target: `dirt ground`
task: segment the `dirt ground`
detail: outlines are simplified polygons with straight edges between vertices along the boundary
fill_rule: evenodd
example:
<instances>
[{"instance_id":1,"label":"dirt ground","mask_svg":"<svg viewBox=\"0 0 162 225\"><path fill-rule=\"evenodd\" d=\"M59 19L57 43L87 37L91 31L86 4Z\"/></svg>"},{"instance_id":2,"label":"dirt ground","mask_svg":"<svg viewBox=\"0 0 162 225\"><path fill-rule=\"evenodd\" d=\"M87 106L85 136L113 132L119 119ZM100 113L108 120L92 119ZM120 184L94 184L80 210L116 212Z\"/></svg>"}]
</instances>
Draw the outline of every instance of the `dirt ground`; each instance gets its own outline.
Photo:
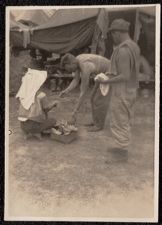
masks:
<instances>
[{"instance_id":1,"label":"dirt ground","mask_svg":"<svg viewBox=\"0 0 162 225\"><path fill-rule=\"evenodd\" d=\"M96 133L88 133L83 124L90 119L90 107L88 99L84 104L78 117L79 137L75 142L67 145L53 141L46 137L41 141L35 140L25 141L24 137L20 129L17 117L18 104L14 98L10 98L10 120L9 127L12 132L9 139L9 157L8 162L9 168L8 185L8 216L13 217L55 217L55 221L64 217L66 221L70 217L75 220L90 218L90 220L105 220L105 218L134 218L148 218L153 217L154 213L153 209L154 187L154 93L152 92L150 97L146 99L139 95L136 105L135 112L135 123L132 132L133 139L131 148L129 154L129 162L126 164L107 164L108 155L107 150L111 142L110 133L108 127L108 118L104 130ZM51 112L50 116L53 116L58 119L61 118L68 119L77 100L78 93L63 98L58 108ZM58 99L57 94L51 94L51 99Z\"/></svg>"}]
</instances>

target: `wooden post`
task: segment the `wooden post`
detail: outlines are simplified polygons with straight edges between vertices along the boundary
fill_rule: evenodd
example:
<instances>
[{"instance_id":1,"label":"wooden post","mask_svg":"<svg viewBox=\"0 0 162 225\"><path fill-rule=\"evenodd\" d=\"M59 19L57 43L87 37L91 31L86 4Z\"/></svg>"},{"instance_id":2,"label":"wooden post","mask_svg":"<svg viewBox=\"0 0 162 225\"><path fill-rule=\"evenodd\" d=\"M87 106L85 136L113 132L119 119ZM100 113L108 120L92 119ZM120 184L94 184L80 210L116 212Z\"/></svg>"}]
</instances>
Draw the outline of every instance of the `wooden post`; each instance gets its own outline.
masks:
<instances>
[{"instance_id":1,"label":"wooden post","mask_svg":"<svg viewBox=\"0 0 162 225\"><path fill-rule=\"evenodd\" d=\"M134 38L133 38L136 43L138 40L138 36L139 22L139 8L137 8L136 11L135 25L134 34Z\"/></svg>"}]
</instances>

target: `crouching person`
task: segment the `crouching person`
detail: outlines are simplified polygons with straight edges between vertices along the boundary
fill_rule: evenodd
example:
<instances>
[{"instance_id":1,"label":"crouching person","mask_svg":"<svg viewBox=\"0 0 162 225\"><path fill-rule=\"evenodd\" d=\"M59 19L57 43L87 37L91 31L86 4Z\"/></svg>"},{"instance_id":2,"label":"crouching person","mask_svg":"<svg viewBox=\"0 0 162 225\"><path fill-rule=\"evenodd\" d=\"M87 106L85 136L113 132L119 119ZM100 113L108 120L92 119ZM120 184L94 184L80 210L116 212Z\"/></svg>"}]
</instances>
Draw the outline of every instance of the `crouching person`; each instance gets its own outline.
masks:
<instances>
[{"instance_id":1,"label":"crouching person","mask_svg":"<svg viewBox=\"0 0 162 225\"><path fill-rule=\"evenodd\" d=\"M46 71L42 71L34 70L29 68L28 71L22 79L22 83L18 92L16 96L19 100L19 112L18 119L20 123L21 128L26 135L27 140L30 137L34 136L38 138L39 139L41 139L41 134L42 132L55 126L57 120L53 119L49 119L48 117L48 113L53 107L57 106L58 102L59 101L52 101L54 102L49 101L44 91L41 91L41 88L45 82L47 78L47 73Z\"/></svg>"}]
</instances>

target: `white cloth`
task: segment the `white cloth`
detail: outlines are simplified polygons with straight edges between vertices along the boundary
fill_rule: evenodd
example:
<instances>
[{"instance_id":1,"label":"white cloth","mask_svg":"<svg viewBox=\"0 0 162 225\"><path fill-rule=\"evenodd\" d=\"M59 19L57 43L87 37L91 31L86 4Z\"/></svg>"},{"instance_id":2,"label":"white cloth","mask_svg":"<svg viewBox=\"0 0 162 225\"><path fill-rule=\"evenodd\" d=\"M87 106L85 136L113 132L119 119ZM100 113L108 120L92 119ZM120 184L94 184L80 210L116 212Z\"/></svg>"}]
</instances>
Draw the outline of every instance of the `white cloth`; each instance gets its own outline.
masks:
<instances>
[{"instance_id":1,"label":"white cloth","mask_svg":"<svg viewBox=\"0 0 162 225\"><path fill-rule=\"evenodd\" d=\"M43 71L35 70L29 68L28 71L22 79L22 83L18 92L16 96L17 99L18 97L23 107L27 110L29 109L32 104L33 104L35 100L35 96L37 92L40 88L47 78L47 71Z\"/></svg>"},{"instance_id":2,"label":"white cloth","mask_svg":"<svg viewBox=\"0 0 162 225\"><path fill-rule=\"evenodd\" d=\"M109 90L109 84L100 84L100 89L103 96L106 96L108 94ZM104 81L109 79L108 76L107 76L103 73L98 74L94 79L97 80L99 78L103 80L104 80Z\"/></svg>"},{"instance_id":3,"label":"white cloth","mask_svg":"<svg viewBox=\"0 0 162 225\"><path fill-rule=\"evenodd\" d=\"M18 120L22 122L24 122L28 120L26 117L18 117Z\"/></svg>"}]
</instances>

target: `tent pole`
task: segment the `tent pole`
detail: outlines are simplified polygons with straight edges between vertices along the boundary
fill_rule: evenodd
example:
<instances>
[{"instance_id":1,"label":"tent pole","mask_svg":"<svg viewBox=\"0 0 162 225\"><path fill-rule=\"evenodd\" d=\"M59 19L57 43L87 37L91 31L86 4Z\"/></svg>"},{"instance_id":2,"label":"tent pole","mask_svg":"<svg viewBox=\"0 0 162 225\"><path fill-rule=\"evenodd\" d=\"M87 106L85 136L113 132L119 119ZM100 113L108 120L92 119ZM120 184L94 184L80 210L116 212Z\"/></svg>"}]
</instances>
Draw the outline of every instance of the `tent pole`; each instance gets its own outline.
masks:
<instances>
[{"instance_id":1,"label":"tent pole","mask_svg":"<svg viewBox=\"0 0 162 225\"><path fill-rule=\"evenodd\" d=\"M135 25L134 34L134 38L133 38L135 42L137 42L139 38L139 31L140 27L139 20L139 8L137 8L136 11Z\"/></svg>"}]
</instances>

